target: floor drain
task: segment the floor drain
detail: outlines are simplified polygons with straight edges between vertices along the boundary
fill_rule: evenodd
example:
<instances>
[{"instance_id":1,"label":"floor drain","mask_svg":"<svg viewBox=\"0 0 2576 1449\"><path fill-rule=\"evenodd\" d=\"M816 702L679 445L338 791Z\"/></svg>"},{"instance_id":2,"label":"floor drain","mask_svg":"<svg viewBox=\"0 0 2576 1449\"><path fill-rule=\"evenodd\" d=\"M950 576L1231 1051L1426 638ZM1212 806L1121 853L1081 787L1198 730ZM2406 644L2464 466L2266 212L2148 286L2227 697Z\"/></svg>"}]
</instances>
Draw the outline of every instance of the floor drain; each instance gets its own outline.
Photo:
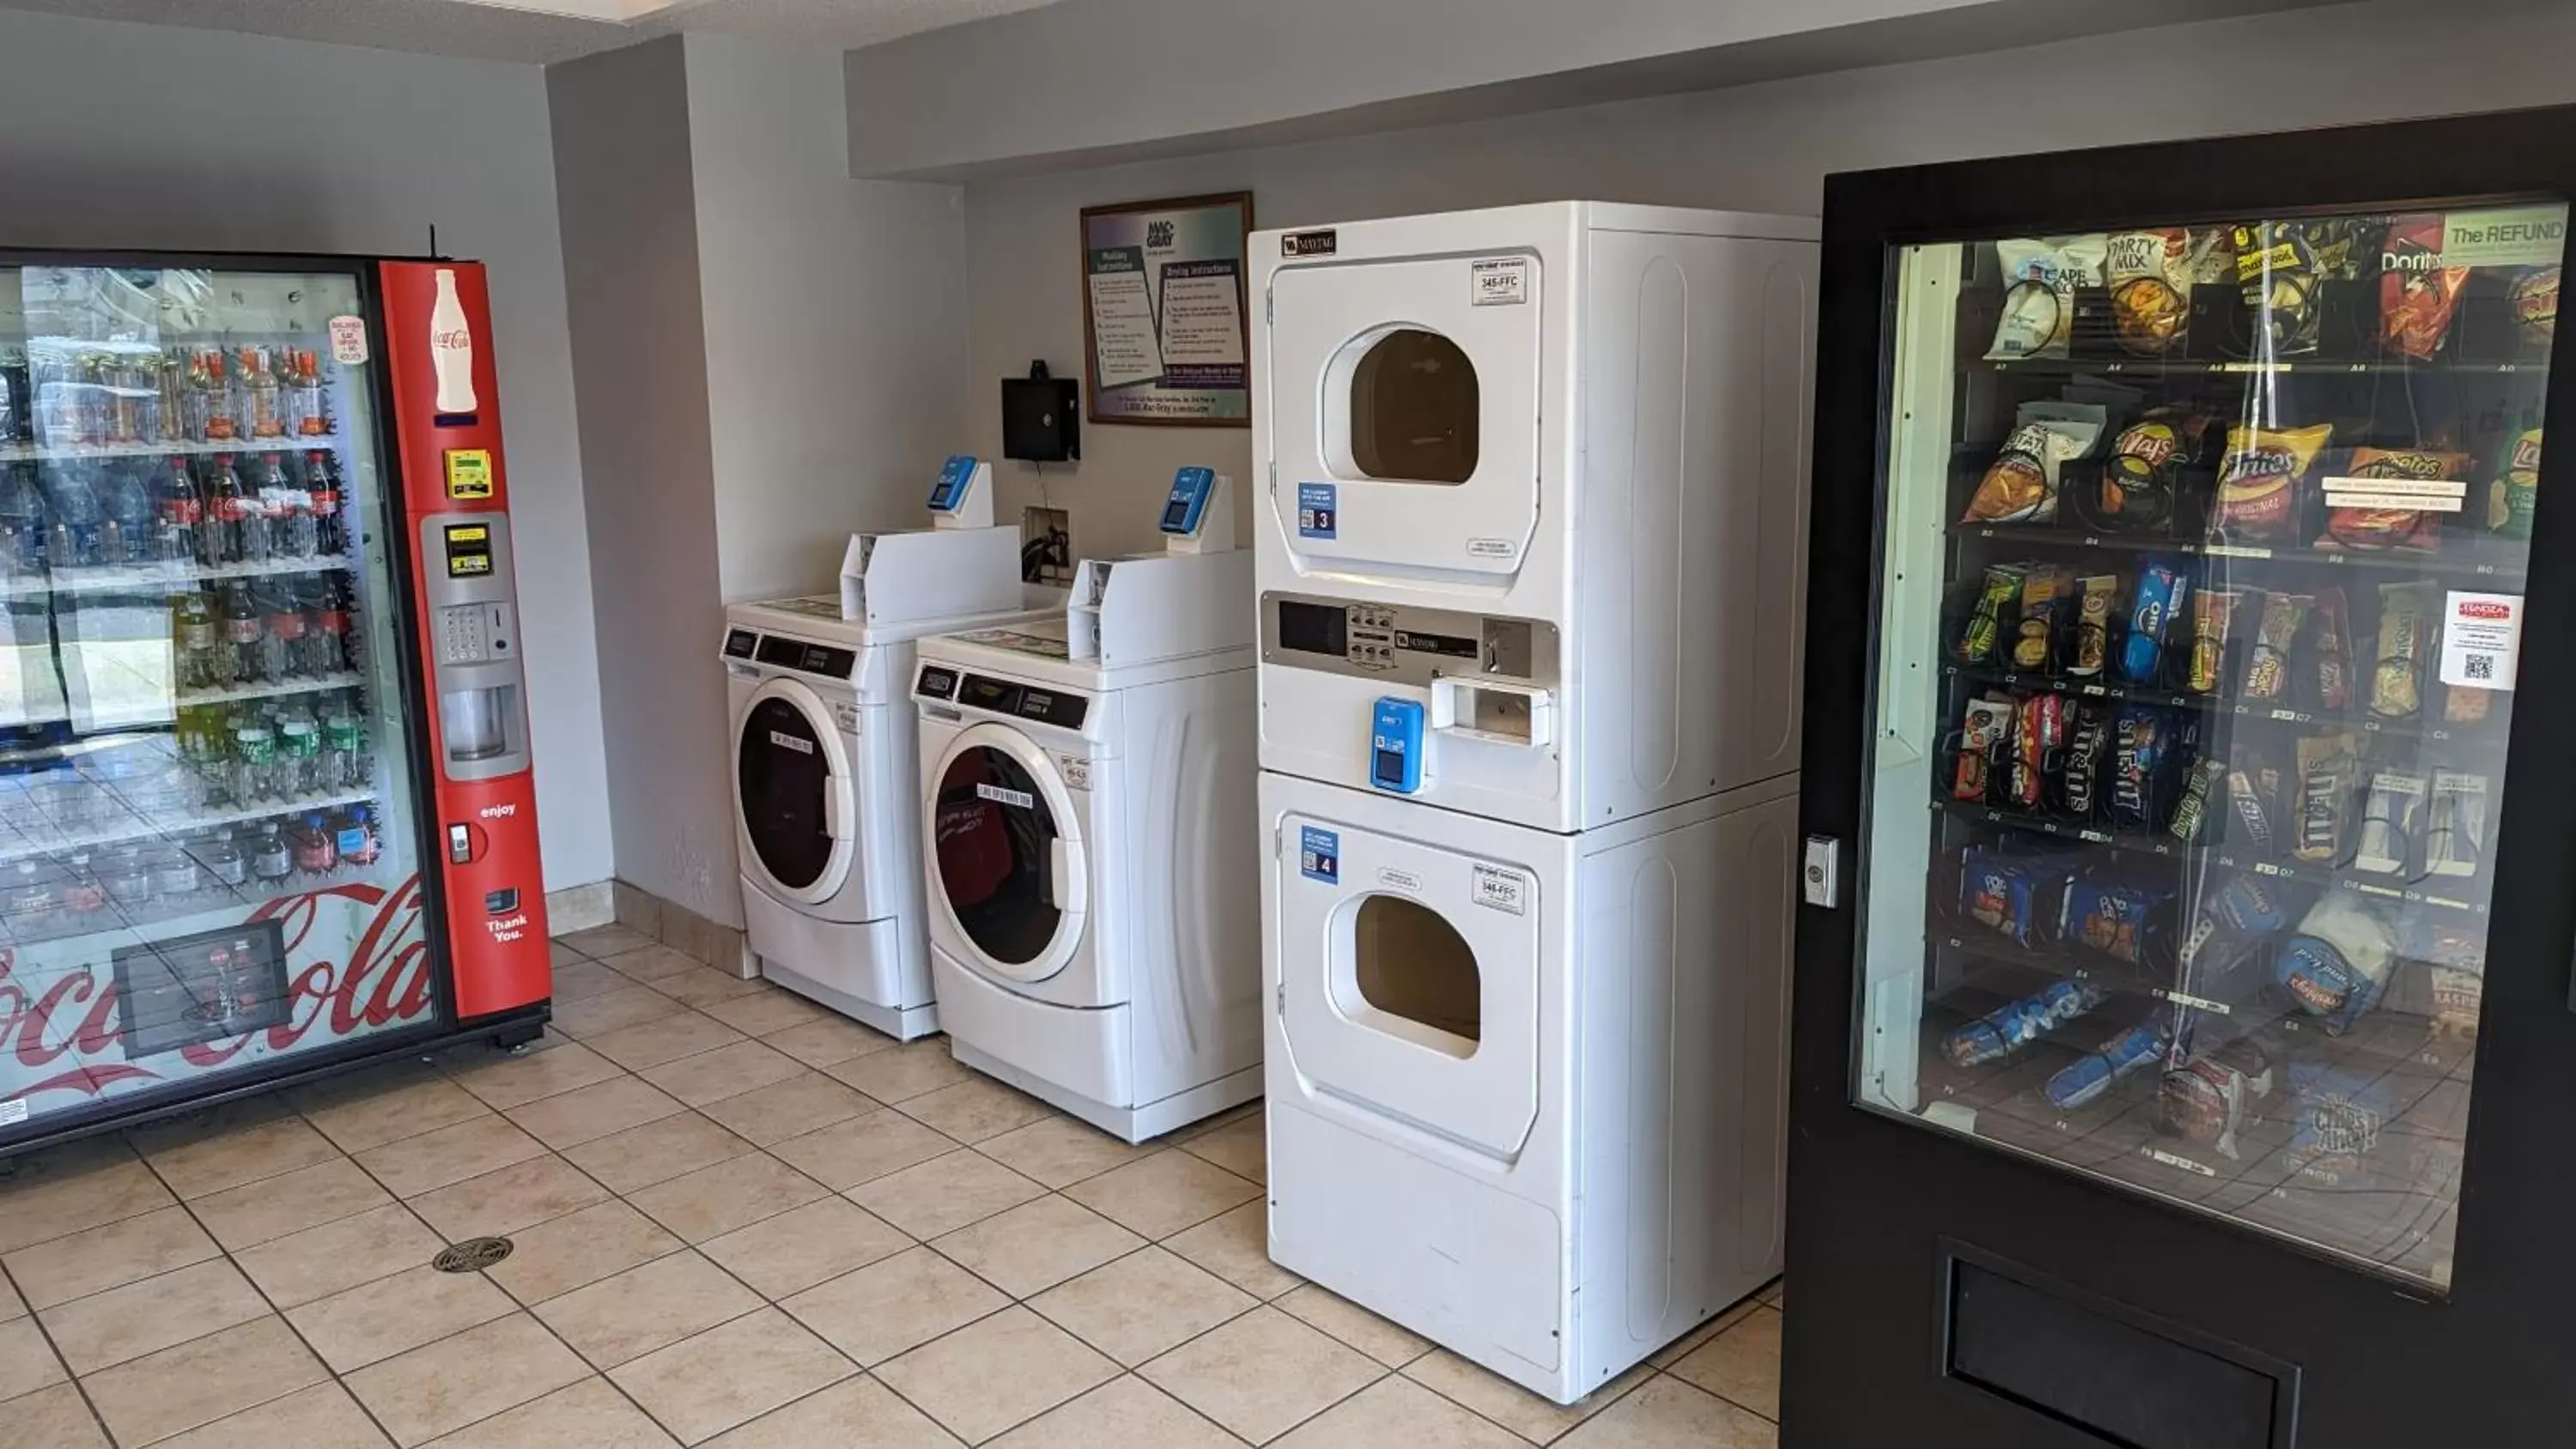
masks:
<instances>
[{"instance_id":1,"label":"floor drain","mask_svg":"<svg viewBox=\"0 0 2576 1449\"><path fill-rule=\"evenodd\" d=\"M469 1273L483 1271L508 1258L514 1250L513 1242L503 1237L479 1237L460 1242L443 1250L433 1259L432 1266L442 1273Z\"/></svg>"}]
</instances>

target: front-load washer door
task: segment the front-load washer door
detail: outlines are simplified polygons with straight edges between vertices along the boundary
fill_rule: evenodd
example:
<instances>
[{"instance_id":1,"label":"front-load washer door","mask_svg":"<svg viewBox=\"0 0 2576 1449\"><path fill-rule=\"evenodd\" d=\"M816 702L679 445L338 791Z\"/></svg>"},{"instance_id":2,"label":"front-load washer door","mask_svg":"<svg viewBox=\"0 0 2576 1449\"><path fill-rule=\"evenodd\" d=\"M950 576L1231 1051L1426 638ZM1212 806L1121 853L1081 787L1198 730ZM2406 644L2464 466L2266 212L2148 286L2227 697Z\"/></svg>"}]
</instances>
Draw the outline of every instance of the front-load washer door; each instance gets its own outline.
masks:
<instances>
[{"instance_id":1,"label":"front-load washer door","mask_svg":"<svg viewBox=\"0 0 2576 1449\"><path fill-rule=\"evenodd\" d=\"M807 905L829 900L850 876L856 803L848 753L829 706L810 687L794 679L773 678L754 691L741 715L736 740L737 822L745 871L784 900Z\"/></svg>"},{"instance_id":2,"label":"front-load washer door","mask_svg":"<svg viewBox=\"0 0 2576 1449\"><path fill-rule=\"evenodd\" d=\"M1053 759L1016 730L989 722L974 725L957 736L930 767L926 828L932 858L931 893L937 908L954 924L971 966L1005 982L1038 983L1056 976L1070 962L1080 942L1087 902L1087 868L1079 820Z\"/></svg>"},{"instance_id":3,"label":"front-load washer door","mask_svg":"<svg viewBox=\"0 0 2576 1449\"><path fill-rule=\"evenodd\" d=\"M1283 1029L1296 1070L1320 1091L1507 1160L1519 1154L1538 1110L1540 913L1547 908L1535 874L1517 865L1291 813L1279 838L1278 887Z\"/></svg>"},{"instance_id":4,"label":"front-load washer door","mask_svg":"<svg viewBox=\"0 0 2576 1449\"><path fill-rule=\"evenodd\" d=\"M1283 268L1271 282L1267 372L1275 466L1271 502L1281 534L1301 571L1502 584L1518 572L1538 523L1543 266L1530 251L1507 251Z\"/></svg>"}]
</instances>

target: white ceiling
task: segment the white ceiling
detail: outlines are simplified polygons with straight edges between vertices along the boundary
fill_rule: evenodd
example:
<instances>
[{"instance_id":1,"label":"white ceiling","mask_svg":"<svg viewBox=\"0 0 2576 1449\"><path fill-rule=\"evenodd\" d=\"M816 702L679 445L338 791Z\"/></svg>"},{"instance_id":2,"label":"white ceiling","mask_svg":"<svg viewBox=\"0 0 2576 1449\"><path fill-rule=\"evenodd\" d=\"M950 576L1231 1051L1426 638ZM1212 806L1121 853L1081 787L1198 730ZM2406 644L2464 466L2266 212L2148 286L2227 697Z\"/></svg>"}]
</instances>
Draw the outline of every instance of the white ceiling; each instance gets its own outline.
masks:
<instances>
[{"instance_id":1,"label":"white ceiling","mask_svg":"<svg viewBox=\"0 0 2576 1449\"><path fill-rule=\"evenodd\" d=\"M797 44L852 48L996 14L1032 8L1053 0L684 0L662 7L657 0L292 0L0 0L0 8L209 29L491 60L550 63L685 30L724 33ZM647 13L628 25L540 12L547 9L598 14Z\"/></svg>"}]
</instances>

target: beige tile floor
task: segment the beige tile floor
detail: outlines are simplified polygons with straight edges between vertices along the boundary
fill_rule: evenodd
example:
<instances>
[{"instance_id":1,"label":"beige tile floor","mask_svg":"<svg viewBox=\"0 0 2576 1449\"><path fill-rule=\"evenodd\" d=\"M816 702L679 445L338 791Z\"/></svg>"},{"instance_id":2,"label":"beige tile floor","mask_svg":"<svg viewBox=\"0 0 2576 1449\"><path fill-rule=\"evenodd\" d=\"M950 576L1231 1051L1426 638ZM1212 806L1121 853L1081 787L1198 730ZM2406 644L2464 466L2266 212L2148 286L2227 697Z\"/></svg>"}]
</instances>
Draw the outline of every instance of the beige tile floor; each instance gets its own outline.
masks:
<instances>
[{"instance_id":1,"label":"beige tile floor","mask_svg":"<svg viewBox=\"0 0 2576 1449\"><path fill-rule=\"evenodd\" d=\"M524 1056L465 1049L38 1155L0 1184L0 1449L328 1449L435 1444L444 1449L808 1449L1316 1446L1768 1449L1776 1443L1779 1291L1739 1306L1571 1410L1535 1398L1267 1262L1263 1249L1261 1124L1253 1108L1143 1147L1128 1147L953 1064L940 1040L904 1047L758 983L738 982L613 926L558 943L558 1029ZM508 1234L517 1251L485 1274L445 1275L425 1265L448 1240Z\"/></svg>"}]
</instances>

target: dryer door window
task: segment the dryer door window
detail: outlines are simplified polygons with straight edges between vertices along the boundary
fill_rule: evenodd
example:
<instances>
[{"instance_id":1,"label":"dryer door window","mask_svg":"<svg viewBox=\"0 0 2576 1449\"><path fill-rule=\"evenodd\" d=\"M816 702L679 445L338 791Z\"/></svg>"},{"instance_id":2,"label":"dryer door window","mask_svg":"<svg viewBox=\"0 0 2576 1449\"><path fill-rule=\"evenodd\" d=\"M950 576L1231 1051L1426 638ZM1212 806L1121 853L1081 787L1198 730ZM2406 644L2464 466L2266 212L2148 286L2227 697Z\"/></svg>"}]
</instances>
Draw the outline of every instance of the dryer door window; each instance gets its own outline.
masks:
<instances>
[{"instance_id":1,"label":"dryer door window","mask_svg":"<svg viewBox=\"0 0 2576 1449\"><path fill-rule=\"evenodd\" d=\"M1336 438L1347 445L1349 471L1374 479L1448 485L1462 484L1474 473L1479 453L1479 391L1475 364L1454 341L1419 328L1398 328L1380 335L1362 349L1349 375L1346 428Z\"/></svg>"},{"instance_id":2,"label":"dryer door window","mask_svg":"<svg viewBox=\"0 0 2576 1449\"><path fill-rule=\"evenodd\" d=\"M1427 1029L1434 1034L1416 1039L1458 1058L1473 1057L1482 1034L1481 981L1473 946L1439 914L1406 897L1372 894L1361 901L1354 921L1352 989L1366 1007ZM1343 1003L1346 1012L1356 1003Z\"/></svg>"},{"instance_id":3,"label":"dryer door window","mask_svg":"<svg viewBox=\"0 0 2576 1449\"><path fill-rule=\"evenodd\" d=\"M810 715L782 698L761 699L746 714L738 741L738 785L744 832L760 865L782 888L800 892L815 886L831 864L836 843L829 830L827 792L841 787L830 771L829 753Z\"/></svg>"},{"instance_id":4,"label":"dryer door window","mask_svg":"<svg viewBox=\"0 0 2576 1449\"><path fill-rule=\"evenodd\" d=\"M1055 878L1068 838L1049 801L1049 793L1019 759L999 748L979 744L958 753L943 769L934 805L934 852L940 887L961 930L994 965L1007 969L1026 967L1046 953L1058 936L1067 902L1059 900Z\"/></svg>"}]
</instances>

